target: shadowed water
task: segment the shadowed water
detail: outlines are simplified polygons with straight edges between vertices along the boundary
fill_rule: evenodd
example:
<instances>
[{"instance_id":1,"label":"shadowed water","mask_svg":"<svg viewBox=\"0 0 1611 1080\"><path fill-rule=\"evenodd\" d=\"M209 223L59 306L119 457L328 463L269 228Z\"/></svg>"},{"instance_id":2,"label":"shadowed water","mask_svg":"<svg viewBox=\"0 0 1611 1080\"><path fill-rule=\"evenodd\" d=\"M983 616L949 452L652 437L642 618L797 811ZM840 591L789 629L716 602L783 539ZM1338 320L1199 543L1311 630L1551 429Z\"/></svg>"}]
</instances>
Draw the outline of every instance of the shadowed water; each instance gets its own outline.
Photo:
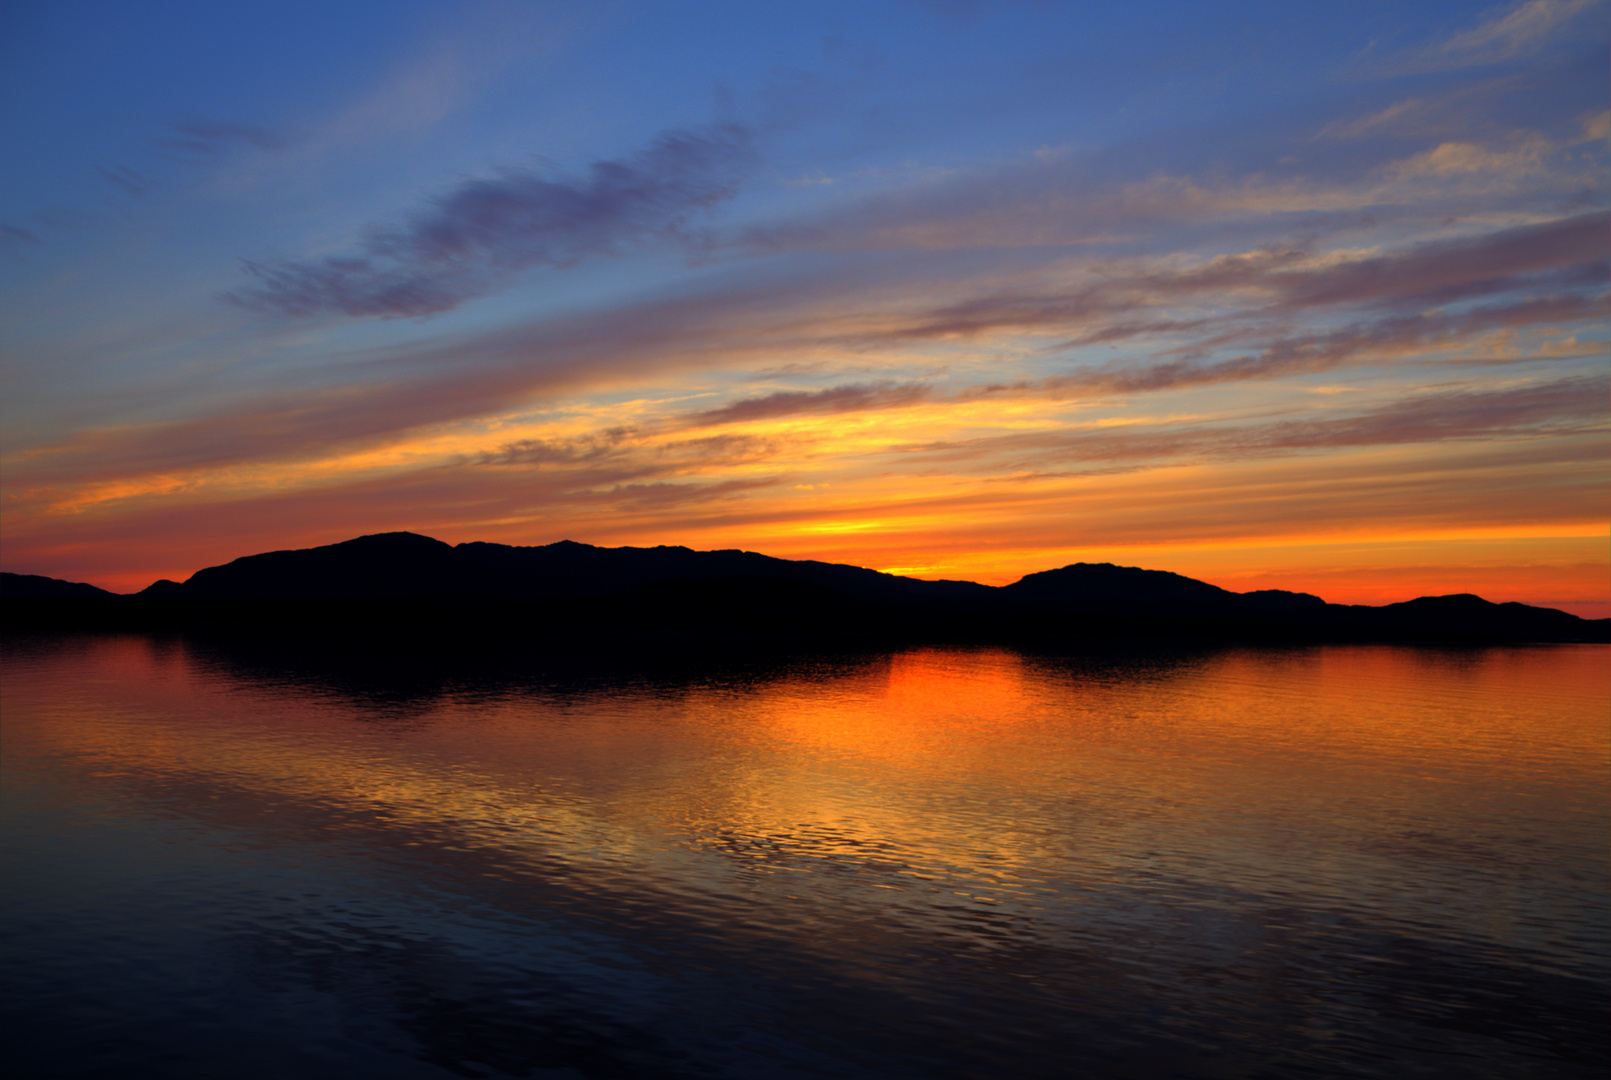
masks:
<instances>
[{"instance_id":1,"label":"shadowed water","mask_svg":"<svg viewBox=\"0 0 1611 1080\"><path fill-rule=\"evenodd\" d=\"M4 672L6 1040L14 1075L36 1077L1599 1077L1608 1055L1608 651L1602 645L1447 651L1374 647L1047 656L978 648L752 661L618 661L509 652L495 659L330 654L145 636L8 640Z\"/></svg>"}]
</instances>

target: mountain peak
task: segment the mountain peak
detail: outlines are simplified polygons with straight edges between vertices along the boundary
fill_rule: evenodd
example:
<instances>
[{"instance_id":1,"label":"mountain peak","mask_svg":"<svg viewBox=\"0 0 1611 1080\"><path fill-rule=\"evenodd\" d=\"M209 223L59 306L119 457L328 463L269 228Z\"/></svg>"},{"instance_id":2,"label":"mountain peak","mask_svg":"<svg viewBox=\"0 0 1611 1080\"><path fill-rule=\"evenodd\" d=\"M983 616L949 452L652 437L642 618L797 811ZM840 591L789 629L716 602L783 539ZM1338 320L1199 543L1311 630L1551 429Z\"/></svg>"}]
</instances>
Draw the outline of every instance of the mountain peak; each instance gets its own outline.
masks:
<instances>
[{"instance_id":1,"label":"mountain peak","mask_svg":"<svg viewBox=\"0 0 1611 1080\"><path fill-rule=\"evenodd\" d=\"M1218 587L1168 571L1150 570L1107 563L1080 563L1029 574L1003 591L1026 598L1063 603L1105 604L1122 603L1147 605L1220 603L1232 599L1235 595Z\"/></svg>"}]
</instances>

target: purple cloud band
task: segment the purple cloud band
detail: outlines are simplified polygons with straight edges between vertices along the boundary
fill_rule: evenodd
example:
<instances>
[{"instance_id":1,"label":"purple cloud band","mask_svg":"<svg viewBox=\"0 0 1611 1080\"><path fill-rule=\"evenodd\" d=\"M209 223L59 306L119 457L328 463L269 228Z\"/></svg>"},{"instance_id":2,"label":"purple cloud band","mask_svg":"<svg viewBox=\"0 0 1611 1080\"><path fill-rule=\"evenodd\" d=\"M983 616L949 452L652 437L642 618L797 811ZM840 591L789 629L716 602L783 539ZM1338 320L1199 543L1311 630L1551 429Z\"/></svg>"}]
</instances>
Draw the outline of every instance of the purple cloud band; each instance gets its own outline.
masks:
<instances>
[{"instance_id":1,"label":"purple cloud band","mask_svg":"<svg viewBox=\"0 0 1611 1080\"><path fill-rule=\"evenodd\" d=\"M316 260L245 264L258 284L226 294L230 300L256 310L301 317L332 313L355 317L408 317L442 313L498 288L514 273L539 265L562 267L657 242L687 239L687 227L693 216L733 197L758 158L752 131L740 124L728 123L663 133L647 149L629 159L594 162L583 176L564 180L521 170L460 183L402 224L373 229L355 254Z\"/></svg>"}]
</instances>

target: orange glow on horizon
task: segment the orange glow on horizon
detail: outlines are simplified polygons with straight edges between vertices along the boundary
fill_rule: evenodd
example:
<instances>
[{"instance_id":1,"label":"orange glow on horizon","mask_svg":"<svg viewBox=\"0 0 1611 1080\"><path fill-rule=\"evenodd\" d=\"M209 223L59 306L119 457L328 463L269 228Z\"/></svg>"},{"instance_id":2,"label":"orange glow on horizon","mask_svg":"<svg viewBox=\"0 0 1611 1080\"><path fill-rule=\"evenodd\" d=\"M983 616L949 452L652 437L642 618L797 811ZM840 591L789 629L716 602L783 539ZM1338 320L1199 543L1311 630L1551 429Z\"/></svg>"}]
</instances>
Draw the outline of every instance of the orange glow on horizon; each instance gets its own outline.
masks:
<instances>
[{"instance_id":1,"label":"orange glow on horizon","mask_svg":"<svg viewBox=\"0 0 1611 1080\"><path fill-rule=\"evenodd\" d=\"M366 533L409 529L453 543L476 540L531 545L569 539L604 546L678 544L698 549L739 548L779 557L841 562L915 576L1008 584L1026 574L1087 560L1170 570L1232 589L1281 588L1314 593L1332 602L1381 604L1454 591L1556 607L1593 617L1611 616L1611 527L1588 500L1603 484L1602 440L1587 434L1469 446L1436 441L1204 458L1192 447L1242 433L1261 407L1305 410L1354 395L1272 386L1240 390L1253 398L1180 391L1144 398L1066 399L1022 390L940 400L892 401L851 412L698 421L686 388L617 402L579 397L540 413L484 417L297 457L180 468L128 468L118 477L42 473L37 484L12 491L5 516L7 569L86 581L124 593L255 552L332 543ZM106 440L133 435L105 431L86 438L84 454ZM1050 453L1071 458L1055 468L1038 464Z\"/></svg>"}]
</instances>

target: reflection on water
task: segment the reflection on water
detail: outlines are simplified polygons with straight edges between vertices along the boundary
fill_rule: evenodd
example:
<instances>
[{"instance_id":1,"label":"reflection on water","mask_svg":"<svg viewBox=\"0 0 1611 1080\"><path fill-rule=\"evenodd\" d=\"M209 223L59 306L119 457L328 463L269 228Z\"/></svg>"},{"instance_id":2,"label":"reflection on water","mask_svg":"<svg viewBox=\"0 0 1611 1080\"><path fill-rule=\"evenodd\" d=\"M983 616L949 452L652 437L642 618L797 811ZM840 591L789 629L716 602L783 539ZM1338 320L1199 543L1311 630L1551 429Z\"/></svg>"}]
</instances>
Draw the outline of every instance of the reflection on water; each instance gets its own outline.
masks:
<instances>
[{"instance_id":1,"label":"reflection on water","mask_svg":"<svg viewBox=\"0 0 1611 1080\"><path fill-rule=\"evenodd\" d=\"M1044 657L997 650L932 650L716 665L510 654L497 658L343 657L130 636L8 641L5 676L8 1043L27 1076L964 1077L1600 1076L1608 1062L1607 649L1596 646L1447 651L1367 647Z\"/></svg>"}]
</instances>

